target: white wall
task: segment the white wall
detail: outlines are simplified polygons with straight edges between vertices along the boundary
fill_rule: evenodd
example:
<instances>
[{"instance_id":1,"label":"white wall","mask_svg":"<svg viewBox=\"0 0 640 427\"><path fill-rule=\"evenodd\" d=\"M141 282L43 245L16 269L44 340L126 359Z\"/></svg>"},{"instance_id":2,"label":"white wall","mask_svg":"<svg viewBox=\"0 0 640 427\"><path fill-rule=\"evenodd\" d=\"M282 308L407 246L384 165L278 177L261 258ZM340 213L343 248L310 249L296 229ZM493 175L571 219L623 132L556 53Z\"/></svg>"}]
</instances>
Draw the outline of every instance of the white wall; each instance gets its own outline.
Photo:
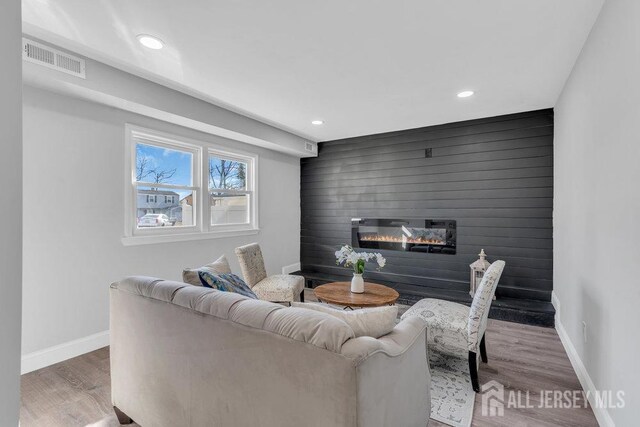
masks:
<instances>
[{"instance_id":1,"label":"white wall","mask_svg":"<svg viewBox=\"0 0 640 427\"><path fill-rule=\"evenodd\" d=\"M112 67L90 58L86 58L86 80L65 73L53 72L37 64L25 62L23 66L23 79L25 84L78 98L96 102L179 125L222 136L299 157L317 156L317 144L284 130L212 104L185 93L181 92ZM56 45L44 42L54 48L61 49ZM312 148L311 152L306 149L309 143Z\"/></svg>"},{"instance_id":2,"label":"white wall","mask_svg":"<svg viewBox=\"0 0 640 427\"><path fill-rule=\"evenodd\" d=\"M299 261L300 212L299 187L300 174L299 159L280 153L220 138L109 107L26 86L24 90L24 259L23 354L28 354L105 331L109 328L108 289L110 283L128 275L146 275L179 280L183 268L203 265L224 253L229 258L234 272L240 273L233 248L256 240L262 245L269 274L280 273L282 267ZM186 137L220 144L229 149L236 148L259 155L259 234L243 237L125 247L121 242L124 226L124 153L125 122Z\"/></svg>"},{"instance_id":3,"label":"white wall","mask_svg":"<svg viewBox=\"0 0 640 427\"><path fill-rule=\"evenodd\" d=\"M0 225L0 423L4 426L14 426L18 425L19 399L20 343L20 306L22 273L21 269L22 221L22 191L21 180L22 176L21 159L22 146L21 135L21 64L20 49L21 27L21 2L17 0L3 0L0 15L0 54L2 58L0 78L0 144L2 151L0 158L0 181L3 185L2 196L0 203L3 213Z\"/></svg>"},{"instance_id":4,"label":"white wall","mask_svg":"<svg viewBox=\"0 0 640 427\"><path fill-rule=\"evenodd\" d=\"M554 287L561 306L558 330L564 330L595 387L601 390L623 390L626 394L626 408L596 412L601 423L623 426L637 425L640 405L640 372L638 361L640 354L640 223L640 25L640 2L636 0L607 0L556 106L555 113ZM582 321L587 324L587 341L583 339Z\"/></svg>"}]
</instances>

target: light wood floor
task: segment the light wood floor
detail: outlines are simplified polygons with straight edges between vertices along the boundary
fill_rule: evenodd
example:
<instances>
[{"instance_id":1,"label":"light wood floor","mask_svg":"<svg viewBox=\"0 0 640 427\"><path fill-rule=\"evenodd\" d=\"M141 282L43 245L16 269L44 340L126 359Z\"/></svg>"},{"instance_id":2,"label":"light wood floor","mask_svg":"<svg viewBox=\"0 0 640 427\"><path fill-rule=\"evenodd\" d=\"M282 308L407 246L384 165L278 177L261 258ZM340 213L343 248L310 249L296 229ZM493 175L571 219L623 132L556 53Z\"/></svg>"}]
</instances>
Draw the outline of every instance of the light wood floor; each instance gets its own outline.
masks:
<instances>
[{"instance_id":1,"label":"light wood floor","mask_svg":"<svg viewBox=\"0 0 640 427\"><path fill-rule=\"evenodd\" d=\"M91 426L102 427L119 425L111 407L110 398L109 349L107 347L22 376L21 427L41 426L52 427ZM509 390L529 391L531 405L538 406L540 390L580 390L580 385L554 329L529 326L506 322L490 320L486 335L489 363L481 365L479 375L481 384L491 380L499 381ZM481 395L477 394L472 426L502 426L507 427L530 426L576 426L585 427L598 425L591 408L569 409L505 409L503 417L483 417L481 413ZM429 427L439 427L445 425L432 420ZM313 297L307 289L307 300Z\"/></svg>"}]
</instances>

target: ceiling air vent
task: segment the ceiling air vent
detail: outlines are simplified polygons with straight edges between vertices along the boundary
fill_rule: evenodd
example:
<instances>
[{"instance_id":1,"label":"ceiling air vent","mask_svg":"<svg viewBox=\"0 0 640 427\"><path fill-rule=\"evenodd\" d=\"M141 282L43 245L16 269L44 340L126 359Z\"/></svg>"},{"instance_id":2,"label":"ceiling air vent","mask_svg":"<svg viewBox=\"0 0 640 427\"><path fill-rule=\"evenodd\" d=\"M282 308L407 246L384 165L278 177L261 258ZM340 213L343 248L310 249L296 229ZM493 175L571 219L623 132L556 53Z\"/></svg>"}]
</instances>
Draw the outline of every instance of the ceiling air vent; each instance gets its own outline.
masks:
<instances>
[{"instance_id":1,"label":"ceiling air vent","mask_svg":"<svg viewBox=\"0 0 640 427\"><path fill-rule=\"evenodd\" d=\"M85 60L80 58L27 39L23 39L23 59L29 62L38 64L69 74L85 79Z\"/></svg>"},{"instance_id":2,"label":"ceiling air vent","mask_svg":"<svg viewBox=\"0 0 640 427\"><path fill-rule=\"evenodd\" d=\"M306 151L314 153L313 152L315 151L314 146L314 144L310 142L306 142L305 145L305 147Z\"/></svg>"}]
</instances>

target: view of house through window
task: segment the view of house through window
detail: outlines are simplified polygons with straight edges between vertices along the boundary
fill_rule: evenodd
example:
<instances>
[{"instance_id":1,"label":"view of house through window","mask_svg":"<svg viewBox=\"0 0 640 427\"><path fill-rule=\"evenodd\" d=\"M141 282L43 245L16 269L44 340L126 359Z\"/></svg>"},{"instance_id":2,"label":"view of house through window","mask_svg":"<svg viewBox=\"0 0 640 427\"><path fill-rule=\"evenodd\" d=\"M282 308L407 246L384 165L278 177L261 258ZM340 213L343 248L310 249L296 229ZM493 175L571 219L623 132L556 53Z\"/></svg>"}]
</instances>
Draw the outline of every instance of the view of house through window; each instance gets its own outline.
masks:
<instances>
[{"instance_id":1,"label":"view of house through window","mask_svg":"<svg viewBox=\"0 0 640 427\"><path fill-rule=\"evenodd\" d=\"M131 177L131 193L127 189L126 204L127 229L125 238L143 236L146 240L181 234L180 239L185 239L185 234L211 233L211 237L215 237L216 233L226 233L256 231L258 225L255 180L255 173L257 165L257 156L219 150L204 142L182 139L168 135L131 127L131 132L128 144L131 159L127 167Z\"/></svg>"},{"instance_id":2,"label":"view of house through window","mask_svg":"<svg viewBox=\"0 0 640 427\"><path fill-rule=\"evenodd\" d=\"M136 143L135 175L137 196L136 201L136 219L138 228L174 227L181 226L191 226L195 224L195 213L193 209L193 167L194 155L192 151L140 143Z\"/></svg>"},{"instance_id":3,"label":"view of house through window","mask_svg":"<svg viewBox=\"0 0 640 427\"><path fill-rule=\"evenodd\" d=\"M209 157L209 190L211 222L211 226L233 224L247 224L251 222L251 211L253 192L251 186L252 181L249 176L252 172L249 162L245 159L227 157L213 152Z\"/></svg>"}]
</instances>

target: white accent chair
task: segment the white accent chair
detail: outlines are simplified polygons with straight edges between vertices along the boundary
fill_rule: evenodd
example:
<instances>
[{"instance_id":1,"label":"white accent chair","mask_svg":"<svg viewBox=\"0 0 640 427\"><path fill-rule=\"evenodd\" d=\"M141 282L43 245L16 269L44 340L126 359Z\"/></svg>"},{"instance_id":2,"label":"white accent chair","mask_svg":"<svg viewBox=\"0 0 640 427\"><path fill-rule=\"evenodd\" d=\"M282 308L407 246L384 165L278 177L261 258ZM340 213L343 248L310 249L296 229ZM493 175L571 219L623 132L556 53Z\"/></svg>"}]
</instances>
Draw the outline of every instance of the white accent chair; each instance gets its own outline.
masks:
<instances>
[{"instance_id":1,"label":"white accent chair","mask_svg":"<svg viewBox=\"0 0 640 427\"><path fill-rule=\"evenodd\" d=\"M277 275L267 276L263 258L260 246L256 243L252 243L235 249L245 281L256 295L262 300L273 302L286 302L290 303L296 301L304 302L304 277L295 275Z\"/></svg>"},{"instance_id":2,"label":"white accent chair","mask_svg":"<svg viewBox=\"0 0 640 427\"><path fill-rule=\"evenodd\" d=\"M490 307L496 288L505 265L504 261L499 260L494 262L486 271L472 301L471 307L454 302L436 299L423 299L410 308L401 318L418 317L427 322L427 343L428 351L434 351L463 358L468 357L471 381L474 391L479 392L478 375L478 353L484 363L488 362L486 351L485 334Z\"/></svg>"}]
</instances>

